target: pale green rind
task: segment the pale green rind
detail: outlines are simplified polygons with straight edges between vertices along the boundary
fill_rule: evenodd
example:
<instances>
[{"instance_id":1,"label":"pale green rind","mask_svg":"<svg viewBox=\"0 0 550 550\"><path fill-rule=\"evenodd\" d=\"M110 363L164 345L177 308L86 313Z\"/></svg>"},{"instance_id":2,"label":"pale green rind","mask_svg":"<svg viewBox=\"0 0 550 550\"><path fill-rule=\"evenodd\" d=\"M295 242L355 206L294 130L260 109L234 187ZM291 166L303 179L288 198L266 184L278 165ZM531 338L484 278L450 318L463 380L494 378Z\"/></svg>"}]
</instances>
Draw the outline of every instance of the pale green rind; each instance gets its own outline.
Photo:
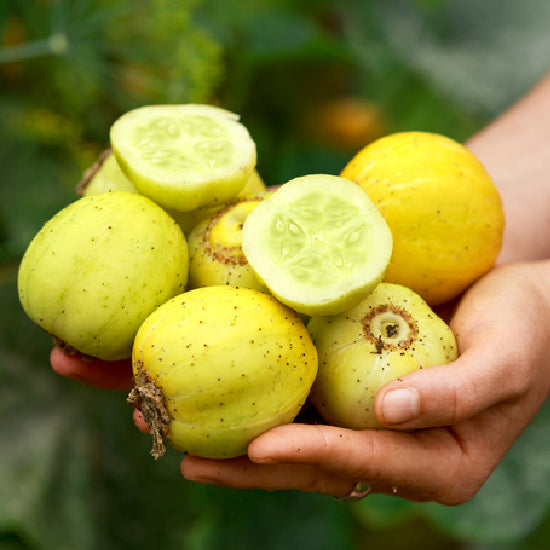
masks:
<instances>
[{"instance_id":1,"label":"pale green rind","mask_svg":"<svg viewBox=\"0 0 550 550\"><path fill-rule=\"evenodd\" d=\"M133 193L117 191L82 198L66 207L44 225L29 245L20 264L18 275L18 290L21 303L28 316L45 330L81 353L107 360L130 358L133 338L142 322L158 306L185 289L188 271L188 253L187 244L180 228L170 216L149 199Z\"/></svg>"},{"instance_id":2,"label":"pale green rind","mask_svg":"<svg viewBox=\"0 0 550 550\"><path fill-rule=\"evenodd\" d=\"M311 317L307 327L319 353L319 365L318 374L310 395L311 402L324 419L330 424L356 429L369 429L382 427L375 414L374 407L375 396L382 386L394 379L416 370L450 362L457 358L457 345L454 335L448 325L436 315L421 297L409 289L398 284L380 283L370 296L350 310L333 317ZM386 304L406 310L414 320L418 337L409 345L393 349L382 349L381 344L365 338L364 321L373 310Z\"/></svg>"},{"instance_id":3,"label":"pale green rind","mask_svg":"<svg viewBox=\"0 0 550 550\"><path fill-rule=\"evenodd\" d=\"M189 237L191 232L199 223L215 214L225 207L223 205L218 205L214 206L207 206L201 207L188 211L180 211L168 208L166 210L176 221L182 230L187 239Z\"/></svg>"},{"instance_id":4,"label":"pale green rind","mask_svg":"<svg viewBox=\"0 0 550 550\"><path fill-rule=\"evenodd\" d=\"M123 172L127 175L139 192L166 208L187 211L201 207L228 202L243 189L256 164L256 151L254 142L245 126L240 123L237 115L223 109L208 105L185 104L181 105L150 105L129 111L116 120L110 131L111 147Z\"/></svg>"},{"instance_id":5,"label":"pale green rind","mask_svg":"<svg viewBox=\"0 0 550 550\"><path fill-rule=\"evenodd\" d=\"M215 214L229 205L234 200L238 200L244 198L257 196L266 193L266 187L262 179L255 168L249 176L245 185L238 194L230 203L221 203L211 206L198 207L192 210L184 211L179 211L172 208L165 208L168 212L178 223L187 237L196 226L205 219L210 218Z\"/></svg>"},{"instance_id":6,"label":"pale green rind","mask_svg":"<svg viewBox=\"0 0 550 550\"><path fill-rule=\"evenodd\" d=\"M137 191L132 183L122 171L119 166L114 155L110 152L106 152L103 157L99 166L92 167L93 172L90 176L82 190L82 196L86 196L98 194L106 192L117 191L125 191L137 193Z\"/></svg>"},{"instance_id":7,"label":"pale green rind","mask_svg":"<svg viewBox=\"0 0 550 550\"><path fill-rule=\"evenodd\" d=\"M259 278L279 300L301 313L308 315L334 315L350 308L368 295L383 278L392 253L392 235L383 217L364 191L354 183L341 177L324 174L314 174L294 179L283 185L254 209L243 224L242 245L245 256Z\"/></svg>"}]
</instances>

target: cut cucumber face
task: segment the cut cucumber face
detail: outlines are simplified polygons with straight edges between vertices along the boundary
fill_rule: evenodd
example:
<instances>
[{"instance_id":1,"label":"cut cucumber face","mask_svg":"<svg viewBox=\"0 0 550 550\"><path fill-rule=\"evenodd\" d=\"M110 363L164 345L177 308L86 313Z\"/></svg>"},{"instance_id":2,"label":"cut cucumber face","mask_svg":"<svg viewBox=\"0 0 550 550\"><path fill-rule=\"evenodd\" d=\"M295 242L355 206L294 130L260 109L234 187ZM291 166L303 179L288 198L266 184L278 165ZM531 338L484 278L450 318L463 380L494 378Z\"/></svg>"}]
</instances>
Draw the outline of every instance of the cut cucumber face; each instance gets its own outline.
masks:
<instances>
[{"instance_id":1,"label":"cut cucumber face","mask_svg":"<svg viewBox=\"0 0 550 550\"><path fill-rule=\"evenodd\" d=\"M383 278L392 253L392 237L389 227L364 190L349 180L334 175L314 174L292 179L255 207L245 220L242 233L242 249L248 261L260 279L279 300L299 312L308 315L334 315L352 307L368 295Z\"/></svg>"},{"instance_id":2,"label":"cut cucumber face","mask_svg":"<svg viewBox=\"0 0 550 550\"><path fill-rule=\"evenodd\" d=\"M256 163L256 152L255 145L245 126L240 123L238 116L226 110L208 105L185 104L181 105L159 105L145 106L128 112L115 121L110 130L111 147L121 168L139 192L166 208L187 211L204 206L228 202L242 190Z\"/></svg>"}]
</instances>

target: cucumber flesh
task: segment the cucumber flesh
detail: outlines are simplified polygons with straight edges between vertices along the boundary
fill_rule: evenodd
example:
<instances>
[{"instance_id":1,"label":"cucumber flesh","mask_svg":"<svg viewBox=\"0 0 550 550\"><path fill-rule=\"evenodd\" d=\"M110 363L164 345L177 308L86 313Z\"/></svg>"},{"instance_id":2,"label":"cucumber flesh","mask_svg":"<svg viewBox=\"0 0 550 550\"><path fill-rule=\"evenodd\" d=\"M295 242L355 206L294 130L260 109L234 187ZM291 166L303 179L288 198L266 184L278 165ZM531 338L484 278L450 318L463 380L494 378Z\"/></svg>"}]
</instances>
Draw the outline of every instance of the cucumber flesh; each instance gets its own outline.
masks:
<instances>
[{"instance_id":1,"label":"cucumber flesh","mask_svg":"<svg viewBox=\"0 0 550 550\"><path fill-rule=\"evenodd\" d=\"M294 179L283 185L272 195L257 205L243 223L242 246L245 256L257 275L277 298L297 311L307 315L333 315L346 310L365 298L383 278L392 250L392 236L387 224L364 190L354 183L341 177L324 174L313 174Z\"/></svg>"},{"instance_id":2,"label":"cucumber flesh","mask_svg":"<svg viewBox=\"0 0 550 550\"><path fill-rule=\"evenodd\" d=\"M255 144L244 125L240 123L237 115L223 109L208 105L185 104L181 105L157 105L145 106L125 113L112 125L110 133L111 146L120 166L139 192L165 207L183 211L187 211L200 207L230 201L243 188L256 163Z\"/></svg>"}]
</instances>

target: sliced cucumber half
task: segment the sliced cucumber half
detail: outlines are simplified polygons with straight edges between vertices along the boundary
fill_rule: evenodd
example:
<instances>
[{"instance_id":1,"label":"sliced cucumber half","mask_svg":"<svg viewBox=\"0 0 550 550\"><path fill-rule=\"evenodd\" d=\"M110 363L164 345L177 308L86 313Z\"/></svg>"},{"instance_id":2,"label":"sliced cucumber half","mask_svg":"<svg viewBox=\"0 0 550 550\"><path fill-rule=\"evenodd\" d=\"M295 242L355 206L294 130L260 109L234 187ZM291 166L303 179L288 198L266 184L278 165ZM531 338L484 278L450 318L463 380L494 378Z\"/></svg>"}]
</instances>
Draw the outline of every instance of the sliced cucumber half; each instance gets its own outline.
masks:
<instances>
[{"instance_id":1,"label":"sliced cucumber half","mask_svg":"<svg viewBox=\"0 0 550 550\"><path fill-rule=\"evenodd\" d=\"M325 174L313 174L292 179L255 207L245 220L242 233L242 249L248 261L260 279L279 300L299 312L308 315L332 315L345 311L365 298L383 278L392 253L392 237L389 227L365 191L353 182L341 177Z\"/></svg>"},{"instance_id":2,"label":"sliced cucumber half","mask_svg":"<svg viewBox=\"0 0 550 550\"><path fill-rule=\"evenodd\" d=\"M150 198L165 208L187 211L204 206L228 202L242 190L256 163L256 152L255 143L237 115L224 109L209 105L195 104L176 105L149 105L129 111L116 120L110 130L111 147L121 168L140 193Z\"/></svg>"}]
</instances>

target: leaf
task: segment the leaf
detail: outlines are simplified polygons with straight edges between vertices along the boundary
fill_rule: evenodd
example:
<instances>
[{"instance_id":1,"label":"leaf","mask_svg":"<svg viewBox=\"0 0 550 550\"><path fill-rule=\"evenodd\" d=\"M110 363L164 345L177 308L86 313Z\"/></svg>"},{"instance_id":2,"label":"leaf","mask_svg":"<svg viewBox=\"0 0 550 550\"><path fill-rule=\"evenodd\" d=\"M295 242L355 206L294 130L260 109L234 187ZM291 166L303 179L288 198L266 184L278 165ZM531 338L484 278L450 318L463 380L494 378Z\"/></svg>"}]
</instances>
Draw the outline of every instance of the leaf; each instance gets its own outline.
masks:
<instances>
[{"instance_id":1,"label":"leaf","mask_svg":"<svg viewBox=\"0 0 550 550\"><path fill-rule=\"evenodd\" d=\"M322 550L347 549L353 547L353 531L348 507L325 495L302 493L290 491L267 493L256 491L240 491L231 490L218 494L228 500L223 503L223 513L218 516L219 521L215 528L214 544L208 548L214 549L235 548L242 550L255 550L260 547L269 550L286 550L294 548Z\"/></svg>"},{"instance_id":2,"label":"leaf","mask_svg":"<svg viewBox=\"0 0 550 550\"><path fill-rule=\"evenodd\" d=\"M75 166L66 160L63 164L54 155L45 156L36 145L20 139L8 130L17 120L17 109L4 106L0 101L0 114L4 122L4 128L0 130L0 165L4 168L0 182L0 262L17 261L43 223L69 202L77 198L73 190L80 176Z\"/></svg>"},{"instance_id":3,"label":"leaf","mask_svg":"<svg viewBox=\"0 0 550 550\"><path fill-rule=\"evenodd\" d=\"M522 540L535 530L550 508L550 493L547 488L550 477L550 402L547 402L530 426L523 433L480 491L470 502L455 508L451 508L434 505L427 505L425 510L428 516L442 528L462 540L494 544L510 544Z\"/></svg>"},{"instance_id":4,"label":"leaf","mask_svg":"<svg viewBox=\"0 0 550 550\"><path fill-rule=\"evenodd\" d=\"M388 40L388 44L409 67L427 76L434 86L449 97L459 102L465 109L495 116L526 92L546 72L550 53L550 35L548 31L548 20L550 16L550 4L544 0L534 0L527 6L514 0L487 0L481 3L474 0L448 1L444 3L444 8L428 15L401 1L384 2L384 9L378 21Z\"/></svg>"},{"instance_id":5,"label":"leaf","mask_svg":"<svg viewBox=\"0 0 550 550\"><path fill-rule=\"evenodd\" d=\"M402 498L391 496L376 494L372 494L368 498L361 501L354 506L352 510L355 516L361 523L365 524L368 528L376 530L385 530L395 528L401 526L407 522L417 514L417 506L416 504Z\"/></svg>"}]
</instances>

